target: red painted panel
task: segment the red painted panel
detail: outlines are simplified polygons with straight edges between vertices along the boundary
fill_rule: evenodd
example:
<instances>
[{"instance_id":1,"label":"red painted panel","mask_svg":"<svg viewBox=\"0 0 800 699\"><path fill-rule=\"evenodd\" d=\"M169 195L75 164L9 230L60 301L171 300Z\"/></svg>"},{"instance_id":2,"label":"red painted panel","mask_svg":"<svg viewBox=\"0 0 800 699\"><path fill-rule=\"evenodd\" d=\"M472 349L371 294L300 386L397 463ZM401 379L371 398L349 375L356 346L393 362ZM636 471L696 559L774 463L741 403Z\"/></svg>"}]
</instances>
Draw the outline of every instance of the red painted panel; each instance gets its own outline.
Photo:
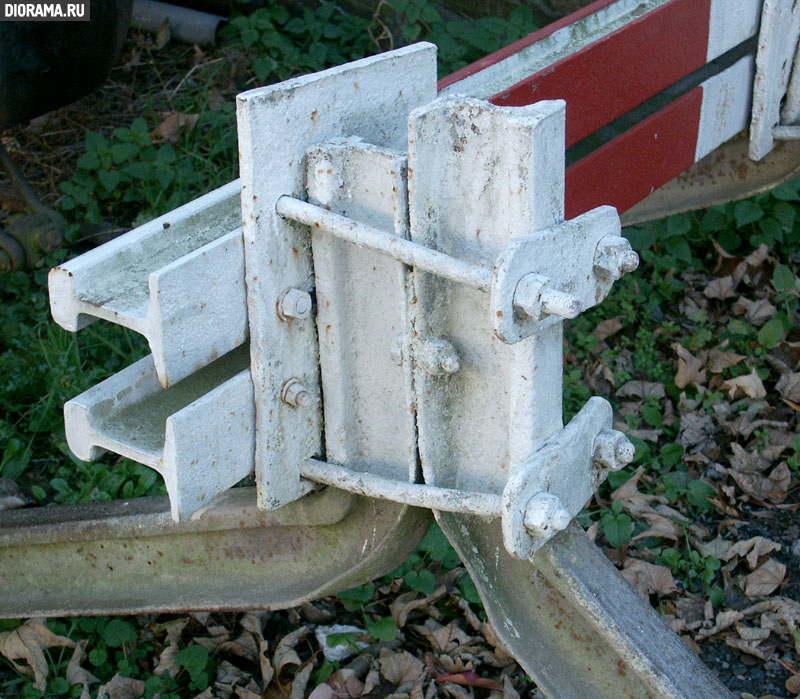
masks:
<instances>
[{"instance_id":1,"label":"red painted panel","mask_svg":"<svg viewBox=\"0 0 800 699\"><path fill-rule=\"evenodd\" d=\"M568 168L566 172L566 218L571 219L599 205L613 205L622 213L692 165L694 160L701 111L703 88L698 87Z\"/></svg>"},{"instance_id":2,"label":"red painted panel","mask_svg":"<svg viewBox=\"0 0 800 699\"><path fill-rule=\"evenodd\" d=\"M566 141L569 147L705 64L709 30L710 0L672 0L592 44L518 83L489 100L495 104L506 106L521 106L545 99L565 99L567 103Z\"/></svg>"},{"instance_id":3,"label":"red painted panel","mask_svg":"<svg viewBox=\"0 0 800 699\"><path fill-rule=\"evenodd\" d=\"M542 28L497 51L492 53L477 61L439 80L438 87L440 91L446 87L483 70L491 65L495 64L552 34L556 31L600 10L605 7L619 0L594 0L596 1L561 19Z\"/></svg>"}]
</instances>

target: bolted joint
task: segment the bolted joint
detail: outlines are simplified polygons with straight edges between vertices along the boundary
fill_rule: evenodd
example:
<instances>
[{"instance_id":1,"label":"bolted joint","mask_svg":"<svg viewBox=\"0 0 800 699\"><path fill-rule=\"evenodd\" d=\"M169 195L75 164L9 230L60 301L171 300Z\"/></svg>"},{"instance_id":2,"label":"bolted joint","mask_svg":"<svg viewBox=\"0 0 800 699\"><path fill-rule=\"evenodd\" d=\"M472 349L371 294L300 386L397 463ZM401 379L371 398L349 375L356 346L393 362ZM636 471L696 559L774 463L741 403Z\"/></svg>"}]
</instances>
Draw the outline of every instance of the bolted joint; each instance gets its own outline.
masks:
<instances>
[{"instance_id":1,"label":"bolted joint","mask_svg":"<svg viewBox=\"0 0 800 699\"><path fill-rule=\"evenodd\" d=\"M600 240L595 251L594 266L613 280L619 279L623 274L634 271L639 266L639 256L632 248L628 240L620 236L609 235Z\"/></svg>"},{"instance_id":2,"label":"bolted joint","mask_svg":"<svg viewBox=\"0 0 800 699\"><path fill-rule=\"evenodd\" d=\"M311 397L307 390L299 380L295 378L290 378L283 385L281 393L281 398L283 402L293 407L303 407L309 405L311 401Z\"/></svg>"},{"instance_id":3,"label":"bolted joint","mask_svg":"<svg viewBox=\"0 0 800 699\"><path fill-rule=\"evenodd\" d=\"M569 512L558 497L548 492L541 492L534 496L526 505L524 520L524 525L531 535L541 537L548 537L567 528L572 518Z\"/></svg>"},{"instance_id":4,"label":"bolted joint","mask_svg":"<svg viewBox=\"0 0 800 699\"><path fill-rule=\"evenodd\" d=\"M278 301L278 314L283 320L296 319L304 319L309 317L312 307L312 301L311 296L308 292L294 288L289 288L282 293Z\"/></svg>"},{"instance_id":5,"label":"bolted joint","mask_svg":"<svg viewBox=\"0 0 800 699\"><path fill-rule=\"evenodd\" d=\"M619 470L632 462L635 454L635 447L623 433L617 430L607 429L599 433L594 442L593 451L593 459L595 464L600 467L615 471Z\"/></svg>"},{"instance_id":6,"label":"bolted joint","mask_svg":"<svg viewBox=\"0 0 800 699\"><path fill-rule=\"evenodd\" d=\"M536 274L529 274L520 279L514 294L514 310L520 316L534 320L540 320L549 315L553 315L568 319L577 317L582 311L581 302L575 296L548 286L550 280L546 277Z\"/></svg>"},{"instance_id":7,"label":"bolted joint","mask_svg":"<svg viewBox=\"0 0 800 699\"><path fill-rule=\"evenodd\" d=\"M452 344L448 341L441 338L426 338L419 342L415 351L415 358L419 365L431 375L453 374L459 371L461 364L459 356Z\"/></svg>"}]
</instances>

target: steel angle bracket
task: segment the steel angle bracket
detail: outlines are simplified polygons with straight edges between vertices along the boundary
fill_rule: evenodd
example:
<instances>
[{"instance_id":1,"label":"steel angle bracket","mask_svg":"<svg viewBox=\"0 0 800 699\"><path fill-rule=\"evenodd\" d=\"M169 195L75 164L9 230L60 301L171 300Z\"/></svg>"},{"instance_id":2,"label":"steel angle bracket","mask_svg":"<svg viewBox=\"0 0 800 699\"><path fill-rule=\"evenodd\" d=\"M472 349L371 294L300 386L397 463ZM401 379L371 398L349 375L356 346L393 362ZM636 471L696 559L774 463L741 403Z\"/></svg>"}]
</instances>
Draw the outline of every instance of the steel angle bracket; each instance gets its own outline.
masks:
<instances>
[{"instance_id":1,"label":"steel angle bracket","mask_svg":"<svg viewBox=\"0 0 800 699\"><path fill-rule=\"evenodd\" d=\"M311 293L315 284L309 228L281 218L275 211L276 200L284 194L305 199L306 181L305 154L310 147L337 138L356 136L380 147L405 151L408 112L436 97L436 46L422 43L241 94L237 99L247 297L251 342L251 367L256 405L256 471L259 507L272 510L294 501L314 487L300 477L300 464L309 457L321 455L323 430L319 367L320 347L312 319L285 320L275 311L281 297L289 288ZM302 402L291 398L302 395Z\"/></svg>"},{"instance_id":2,"label":"steel angle bracket","mask_svg":"<svg viewBox=\"0 0 800 699\"><path fill-rule=\"evenodd\" d=\"M610 404L603 398L593 397L558 435L513 472L506 484L501 499L503 541L507 551L517 559L529 559L558 532L547 527L535 528L526 526L526 517L546 523L554 518L545 512L552 508L563 508L570 519L578 514L607 476L607 467L595 458L595 445L602 446L601 433L605 439L612 440L617 436L612 429L613 411ZM537 517L532 507L545 511Z\"/></svg>"},{"instance_id":3,"label":"steel angle bracket","mask_svg":"<svg viewBox=\"0 0 800 699\"><path fill-rule=\"evenodd\" d=\"M637 268L638 257L626 239L621 237L621 226L619 216L613 207L601 206L575 218L510 242L499 256L495 264L490 306L496 336L505 342L518 342L540 331L543 327L562 321L564 315L571 317L601 302L607 295L612 285L623 273ZM533 282L537 287L531 304L524 303L520 283ZM551 300L550 314L542 299L549 292Z\"/></svg>"}]
</instances>

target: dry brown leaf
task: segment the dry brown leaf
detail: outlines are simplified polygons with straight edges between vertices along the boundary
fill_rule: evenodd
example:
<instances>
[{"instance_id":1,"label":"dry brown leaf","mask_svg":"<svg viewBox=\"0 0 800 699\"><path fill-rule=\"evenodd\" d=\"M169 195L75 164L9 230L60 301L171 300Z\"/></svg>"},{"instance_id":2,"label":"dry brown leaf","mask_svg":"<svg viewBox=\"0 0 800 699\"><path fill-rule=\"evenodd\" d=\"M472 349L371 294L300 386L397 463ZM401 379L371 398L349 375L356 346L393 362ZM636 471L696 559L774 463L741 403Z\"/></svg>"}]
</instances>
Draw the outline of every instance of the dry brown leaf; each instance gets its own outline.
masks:
<instances>
[{"instance_id":1,"label":"dry brown leaf","mask_svg":"<svg viewBox=\"0 0 800 699\"><path fill-rule=\"evenodd\" d=\"M736 623L735 627L739 635L743 640L752 641L761 641L765 640L769 637L770 631L769 629L759 628L748 626L744 624Z\"/></svg>"},{"instance_id":2,"label":"dry brown leaf","mask_svg":"<svg viewBox=\"0 0 800 699\"><path fill-rule=\"evenodd\" d=\"M769 595L781 585L786 573L786 566L770 558L758 568L745 577L745 594L752 597Z\"/></svg>"},{"instance_id":3,"label":"dry brown leaf","mask_svg":"<svg viewBox=\"0 0 800 699\"><path fill-rule=\"evenodd\" d=\"M681 424L677 442L687 450L691 447L699 445L701 449L713 441L713 436L718 432L718 428L713 418L704 411L693 411L682 414L681 418Z\"/></svg>"},{"instance_id":4,"label":"dry brown leaf","mask_svg":"<svg viewBox=\"0 0 800 699\"><path fill-rule=\"evenodd\" d=\"M466 644L473 640L473 637L467 634L461 629L455 619L445 626L443 626L433 619L430 618L425 621L424 625L412 625L412 628L426 637L431 644L435 652L444 653L452 651L453 649Z\"/></svg>"},{"instance_id":5,"label":"dry brown leaf","mask_svg":"<svg viewBox=\"0 0 800 699\"><path fill-rule=\"evenodd\" d=\"M638 514L639 517L645 519L650 526L649 528L633 538L632 541L636 541L650 537L659 537L677 541L683 534L683 528L679 527L673 519L660 514L654 511L650 512L645 511Z\"/></svg>"},{"instance_id":6,"label":"dry brown leaf","mask_svg":"<svg viewBox=\"0 0 800 699\"><path fill-rule=\"evenodd\" d=\"M706 371L704 367L705 361L705 352L696 357L678 342L672 345L678 356L678 370L675 379L675 383L678 388L683 388L689 385L704 385L706 378Z\"/></svg>"},{"instance_id":7,"label":"dry brown leaf","mask_svg":"<svg viewBox=\"0 0 800 699\"><path fill-rule=\"evenodd\" d=\"M293 682L289 699L304 699L306 693L307 685L314 668L314 661L309 661L296 673Z\"/></svg>"},{"instance_id":8,"label":"dry brown leaf","mask_svg":"<svg viewBox=\"0 0 800 699\"><path fill-rule=\"evenodd\" d=\"M76 645L65 672L66 679L70 685L79 684L83 685L84 689L87 689L89 684L100 682L99 678L95 677L92 673L80 666L84 649L87 641L79 641Z\"/></svg>"},{"instance_id":9,"label":"dry brown leaf","mask_svg":"<svg viewBox=\"0 0 800 699\"><path fill-rule=\"evenodd\" d=\"M775 646L761 646L761 641L750 641L732 637L726 637L725 640L727 645L743 652L754 656L766 661L770 659L775 650Z\"/></svg>"},{"instance_id":10,"label":"dry brown leaf","mask_svg":"<svg viewBox=\"0 0 800 699\"><path fill-rule=\"evenodd\" d=\"M308 635L311 627L303 626L286 635L280 640L273 656L272 664L275 671L279 676L284 667L289 664L300 666L301 661L297 653L294 649L295 645Z\"/></svg>"},{"instance_id":11,"label":"dry brown leaf","mask_svg":"<svg viewBox=\"0 0 800 699\"><path fill-rule=\"evenodd\" d=\"M356 677L353 669L347 668L343 668L334 672L321 684L316 687L310 694L308 699L356 699L363 694L364 686L362 682Z\"/></svg>"},{"instance_id":12,"label":"dry brown leaf","mask_svg":"<svg viewBox=\"0 0 800 699\"><path fill-rule=\"evenodd\" d=\"M722 385L723 390L727 391L730 399L734 399L744 396L754 399L760 399L766 397L767 393L762 381L754 367L749 374L724 381Z\"/></svg>"},{"instance_id":13,"label":"dry brown leaf","mask_svg":"<svg viewBox=\"0 0 800 699\"><path fill-rule=\"evenodd\" d=\"M708 352L707 361L707 368L714 373L721 373L726 369L736 365L745 359L745 355L741 355L734 352L713 349Z\"/></svg>"},{"instance_id":14,"label":"dry brown leaf","mask_svg":"<svg viewBox=\"0 0 800 699\"><path fill-rule=\"evenodd\" d=\"M638 483L644 472L644 467L639 467L632 477L611 494L612 499L621 501L626 510L637 516L646 511L652 511L651 503L654 501L665 503L666 499L661 496L645 494L638 491Z\"/></svg>"},{"instance_id":15,"label":"dry brown leaf","mask_svg":"<svg viewBox=\"0 0 800 699\"><path fill-rule=\"evenodd\" d=\"M731 298L735 295L734 288L734 279L730 276L726 276L713 279L704 289L703 294L708 298L724 300L724 299Z\"/></svg>"},{"instance_id":16,"label":"dry brown leaf","mask_svg":"<svg viewBox=\"0 0 800 699\"><path fill-rule=\"evenodd\" d=\"M638 380L631 380L622 385L616 392L617 397L626 397L645 398L649 397L660 398L666 398L666 393L664 384L659 382L650 382Z\"/></svg>"},{"instance_id":17,"label":"dry brown leaf","mask_svg":"<svg viewBox=\"0 0 800 699\"><path fill-rule=\"evenodd\" d=\"M408 682L414 682L421 676L424 670L424 663L417 658L406 651L395 653L385 650L382 654L379 660L380 669L381 673L386 680L393 684L398 685Z\"/></svg>"},{"instance_id":18,"label":"dry brown leaf","mask_svg":"<svg viewBox=\"0 0 800 699\"><path fill-rule=\"evenodd\" d=\"M157 667L153 670L153 674L160 676L168 670L173 678L180 668L174 660L180 650L179 643L182 633L189 621L189 617L185 617L165 623L164 627L167 633L167 644L160 653Z\"/></svg>"},{"instance_id":19,"label":"dry brown leaf","mask_svg":"<svg viewBox=\"0 0 800 699\"><path fill-rule=\"evenodd\" d=\"M706 637L712 636L732 626L745 616L741 611L733 610L725 610L717 613L714 624L709 629L701 629L698 633L699 636Z\"/></svg>"},{"instance_id":20,"label":"dry brown leaf","mask_svg":"<svg viewBox=\"0 0 800 699\"><path fill-rule=\"evenodd\" d=\"M782 503L788 495L788 489L791 484L791 473L786 463L783 462L773 469L772 473L767 477L757 473L749 473L717 466L718 471L731 475L741 490L747 494L762 502L772 502L778 504Z\"/></svg>"},{"instance_id":21,"label":"dry brown leaf","mask_svg":"<svg viewBox=\"0 0 800 699\"><path fill-rule=\"evenodd\" d=\"M785 399L796 402L800 402L800 373L790 373L782 375L776 385L776 389L781 396Z\"/></svg>"},{"instance_id":22,"label":"dry brown leaf","mask_svg":"<svg viewBox=\"0 0 800 699\"><path fill-rule=\"evenodd\" d=\"M601 342L616 333L623 328L622 316L619 315L600 322L592 332Z\"/></svg>"},{"instance_id":23,"label":"dry brown leaf","mask_svg":"<svg viewBox=\"0 0 800 699\"><path fill-rule=\"evenodd\" d=\"M728 561L733 555L731 552L732 544L726 540L718 537L708 542L693 542L697 550L705 557L712 556L724 561Z\"/></svg>"},{"instance_id":24,"label":"dry brown leaf","mask_svg":"<svg viewBox=\"0 0 800 699\"><path fill-rule=\"evenodd\" d=\"M8 660L19 673L26 675L34 675L34 687L43 693L45 692L48 669L48 664L43 651L50 647L62 647L73 648L77 644L68 638L56 635L40 619L30 619L12 631L0 633L0 654ZM24 663L18 663L21 659Z\"/></svg>"},{"instance_id":25,"label":"dry brown leaf","mask_svg":"<svg viewBox=\"0 0 800 699\"><path fill-rule=\"evenodd\" d=\"M270 683L274 675L274 669L267 654L268 652L268 642L262 639L259 644L259 662L262 680L262 686L265 687Z\"/></svg>"},{"instance_id":26,"label":"dry brown leaf","mask_svg":"<svg viewBox=\"0 0 800 699\"><path fill-rule=\"evenodd\" d=\"M191 132L196 125L199 119L199 114L186 114L174 111L162 114L163 118L152 134L154 137L170 143L177 143L180 139L182 132Z\"/></svg>"},{"instance_id":27,"label":"dry brown leaf","mask_svg":"<svg viewBox=\"0 0 800 699\"><path fill-rule=\"evenodd\" d=\"M751 301L742 295L733 306L733 312L738 315L743 315L747 321L756 326L761 326L768 320L773 317L777 310L767 299L760 299L756 301Z\"/></svg>"},{"instance_id":28,"label":"dry brown leaf","mask_svg":"<svg viewBox=\"0 0 800 699\"><path fill-rule=\"evenodd\" d=\"M780 550L782 545L764 537L760 536L756 536L746 540L736 542L730 548L727 560L734 555L745 557L751 570L753 570L757 567L759 558L773 551Z\"/></svg>"},{"instance_id":29,"label":"dry brown leaf","mask_svg":"<svg viewBox=\"0 0 800 699\"><path fill-rule=\"evenodd\" d=\"M622 575L639 593L646 597L653 593L663 597L678 590L671 570L663 566L652 564L638 559L628 558L625 563Z\"/></svg>"},{"instance_id":30,"label":"dry brown leaf","mask_svg":"<svg viewBox=\"0 0 800 699\"><path fill-rule=\"evenodd\" d=\"M795 694L800 694L800 674L795 674L786 679L785 685L788 692Z\"/></svg>"},{"instance_id":31,"label":"dry brown leaf","mask_svg":"<svg viewBox=\"0 0 800 699\"><path fill-rule=\"evenodd\" d=\"M155 49L159 50L163 48L168 44L172 37L172 33L168 18L165 19L157 31L154 39Z\"/></svg>"},{"instance_id":32,"label":"dry brown leaf","mask_svg":"<svg viewBox=\"0 0 800 699\"><path fill-rule=\"evenodd\" d=\"M145 682L136 679L123 677L116 673L110 681L99 687L98 692L97 699L138 699L144 695L145 689Z\"/></svg>"}]
</instances>

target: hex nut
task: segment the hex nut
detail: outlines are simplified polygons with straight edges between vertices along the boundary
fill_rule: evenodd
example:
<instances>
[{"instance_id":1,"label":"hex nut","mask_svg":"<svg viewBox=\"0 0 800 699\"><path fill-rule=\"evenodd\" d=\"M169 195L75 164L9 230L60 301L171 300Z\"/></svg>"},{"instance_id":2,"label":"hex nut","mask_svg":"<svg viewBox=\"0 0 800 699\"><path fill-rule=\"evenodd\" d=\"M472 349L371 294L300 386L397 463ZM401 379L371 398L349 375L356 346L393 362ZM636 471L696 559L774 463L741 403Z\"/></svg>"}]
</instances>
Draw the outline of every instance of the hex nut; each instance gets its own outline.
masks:
<instances>
[{"instance_id":1,"label":"hex nut","mask_svg":"<svg viewBox=\"0 0 800 699\"><path fill-rule=\"evenodd\" d=\"M600 432L595 439L593 450L593 460L597 466L614 471L619 470L633 461L635 453L635 448L625 434L617 430L607 429Z\"/></svg>"},{"instance_id":2,"label":"hex nut","mask_svg":"<svg viewBox=\"0 0 800 699\"><path fill-rule=\"evenodd\" d=\"M299 380L295 378L291 378L284 383L281 393L281 400L292 407L302 407L310 404L310 396L307 390Z\"/></svg>"},{"instance_id":3,"label":"hex nut","mask_svg":"<svg viewBox=\"0 0 800 699\"><path fill-rule=\"evenodd\" d=\"M554 533L565 530L571 521L572 516L557 496L546 492L541 492L532 498L526 505L524 521L525 527L533 536L550 536Z\"/></svg>"},{"instance_id":4,"label":"hex nut","mask_svg":"<svg viewBox=\"0 0 800 699\"><path fill-rule=\"evenodd\" d=\"M290 288L283 292L280 297L278 303L278 313L281 318L285 320L292 319L304 319L310 317L312 306L312 301L311 296L308 292L294 288Z\"/></svg>"},{"instance_id":5,"label":"hex nut","mask_svg":"<svg viewBox=\"0 0 800 699\"><path fill-rule=\"evenodd\" d=\"M434 337L419 340L415 348L415 360L426 372L434 376L448 374L453 374L459 371L461 367L461 361L457 352L451 343L443 338Z\"/></svg>"}]
</instances>

